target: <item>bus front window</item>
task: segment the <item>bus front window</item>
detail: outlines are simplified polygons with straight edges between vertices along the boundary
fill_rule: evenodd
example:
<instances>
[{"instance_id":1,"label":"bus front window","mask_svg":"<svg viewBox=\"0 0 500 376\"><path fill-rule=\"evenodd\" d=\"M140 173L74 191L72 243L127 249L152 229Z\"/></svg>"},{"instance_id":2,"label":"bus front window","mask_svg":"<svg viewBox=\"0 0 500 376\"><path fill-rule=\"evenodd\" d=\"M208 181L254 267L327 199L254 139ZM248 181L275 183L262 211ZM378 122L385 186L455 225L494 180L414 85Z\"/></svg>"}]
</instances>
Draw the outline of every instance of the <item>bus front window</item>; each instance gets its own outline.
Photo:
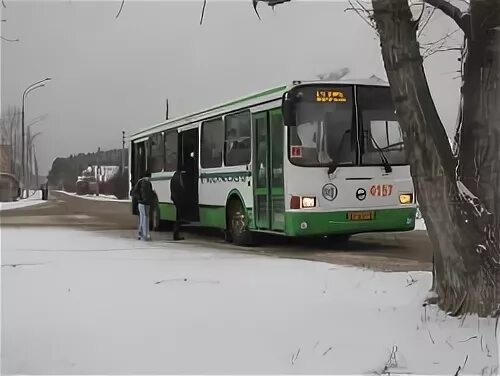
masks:
<instances>
[{"instance_id":1,"label":"bus front window","mask_svg":"<svg viewBox=\"0 0 500 376\"><path fill-rule=\"evenodd\" d=\"M407 156L404 147L402 131L398 122L391 96L389 87L375 87L367 86L358 88L358 110L363 138L363 153L361 156L361 165L382 165L379 149L384 153L390 165L404 165L408 163Z\"/></svg>"},{"instance_id":2,"label":"bus front window","mask_svg":"<svg viewBox=\"0 0 500 376\"><path fill-rule=\"evenodd\" d=\"M290 161L296 165L316 167L321 166L329 166L332 162L338 165L353 165L356 160L356 152L353 146L353 137L355 130L353 119L353 112L352 87L334 88L330 86L326 89L313 87L304 87L301 91L302 100L296 105L297 126L289 128L289 153ZM334 100L335 95L341 96L339 101Z\"/></svg>"}]
</instances>

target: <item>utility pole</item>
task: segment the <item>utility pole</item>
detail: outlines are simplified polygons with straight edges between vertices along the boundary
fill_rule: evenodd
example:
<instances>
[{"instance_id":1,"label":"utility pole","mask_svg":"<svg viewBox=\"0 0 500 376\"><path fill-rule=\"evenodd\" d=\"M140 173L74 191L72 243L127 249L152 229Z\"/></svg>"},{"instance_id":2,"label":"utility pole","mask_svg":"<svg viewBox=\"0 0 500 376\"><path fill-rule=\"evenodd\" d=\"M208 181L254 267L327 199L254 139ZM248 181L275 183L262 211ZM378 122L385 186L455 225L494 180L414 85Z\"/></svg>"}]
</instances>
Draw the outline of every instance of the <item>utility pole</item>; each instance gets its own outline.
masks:
<instances>
[{"instance_id":1,"label":"utility pole","mask_svg":"<svg viewBox=\"0 0 500 376\"><path fill-rule=\"evenodd\" d=\"M167 97L166 102L166 120L168 120L169 116L169 102Z\"/></svg>"},{"instance_id":2,"label":"utility pole","mask_svg":"<svg viewBox=\"0 0 500 376\"><path fill-rule=\"evenodd\" d=\"M21 121L22 133L21 137L22 147L22 154L21 158L22 166L22 176L21 180L24 190L26 190L26 172L25 149L25 107L26 97L29 92L38 88L45 86L44 83L51 80L51 78L48 78L41 80L32 84L25 89L23 93L22 100L22 106ZM28 194L28 191L25 192Z\"/></svg>"},{"instance_id":3,"label":"utility pole","mask_svg":"<svg viewBox=\"0 0 500 376\"><path fill-rule=\"evenodd\" d=\"M98 196L100 191L99 187L101 176L101 160L100 156L101 152L101 148L99 147L98 147L96 164L95 168L93 172L96 179L96 191L93 193L97 196Z\"/></svg>"},{"instance_id":4,"label":"utility pole","mask_svg":"<svg viewBox=\"0 0 500 376\"><path fill-rule=\"evenodd\" d=\"M125 164L125 131L122 131L122 145L121 162L121 172L122 176L124 174Z\"/></svg>"},{"instance_id":5,"label":"utility pole","mask_svg":"<svg viewBox=\"0 0 500 376\"><path fill-rule=\"evenodd\" d=\"M14 130L18 128L14 128L15 123L17 115L17 113L14 113L13 118L10 125L10 154L11 152L10 160L11 164L10 169L11 174L16 175L15 170L15 163L17 159L16 152L16 147L15 143L17 143L17 139L15 137Z\"/></svg>"},{"instance_id":6,"label":"utility pole","mask_svg":"<svg viewBox=\"0 0 500 376\"><path fill-rule=\"evenodd\" d=\"M38 167L38 165L36 157L36 151L34 143L33 145L33 150L34 164L36 184L36 189L38 189L39 185Z\"/></svg>"},{"instance_id":7,"label":"utility pole","mask_svg":"<svg viewBox=\"0 0 500 376\"><path fill-rule=\"evenodd\" d=\"M29 193L31 182L31 175L32 171L31 166L32 161L31 160L31 131L30 127L28 127L26 137L26 170L27 174L25 177L25 184L27 184L27 195L29 195Z\"/></svg>"}]
</instances>

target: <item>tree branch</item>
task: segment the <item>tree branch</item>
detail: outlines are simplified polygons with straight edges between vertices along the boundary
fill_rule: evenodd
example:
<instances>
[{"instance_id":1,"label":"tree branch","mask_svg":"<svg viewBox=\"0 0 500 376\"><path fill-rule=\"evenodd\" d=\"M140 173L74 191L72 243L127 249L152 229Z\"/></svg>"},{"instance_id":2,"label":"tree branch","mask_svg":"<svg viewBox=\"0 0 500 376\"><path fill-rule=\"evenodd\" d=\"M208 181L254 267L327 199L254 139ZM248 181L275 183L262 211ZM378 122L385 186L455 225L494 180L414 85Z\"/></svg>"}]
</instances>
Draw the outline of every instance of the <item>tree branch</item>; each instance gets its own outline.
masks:
<instances>
[{"instance_id":1,"label":"tree branch","mask_svg":"<svg viewBox=\"0 0 500 376\"><path fill-rule=\"evenodd\" d=\"M200 24L201 26L204 18L205 11L207 0L204 0L203 4L202 11L200 19Z\"/></svg>"},{"instance_id":2,"label":"tree branch","mask_svg":"<svg viewBox=\"0 0 500 376\"><path fill-rule=\"evenodd\" d=\"M261 19L261 18L259 14L257 9L257 5L259 1L260 0L253 0L253 7L257 16L259 19L260 21Z\"/></svg>"},{"instance_id":3,"label":"tree branch","mask_svg":"<svg viewBox=\"0 0 500 376\"><path fill-rule=\"evenodd\" d=\"M118 18L120 15L122 11L124 4L125 0L122 0L119 10L115 18Z\"/></svg>"},{"instance_id":4,"label":"tree branch","mask_svg":"<svg viewBox=\"0 0 500 376\"><path fill-rule=\"evenodd\" d=\"M351 11L355 11L360 18L367 24L376 31L377 31L376 26L372 24L369 20L364 17L361 12L365 12L366 13L370 19L370 13L366 8L362 6L358 0L357 2L361 7L362 8L357 8L353 5L352 0L348 0L349 3L351 7L344 10L344 12Z\"/></svg>"},{"instance_id":5,"label":"tree branch","mask_svg":"<svg viewBox=\"0 0 500 376\"><path fill-rule=\"evenodd\" d=\"M1 36L0 35L0 39L7 42L19 42L19 41L18 37L17 39L11 39Z\"/></svg>"},{"instance_id":6,"label":"tree branch","mask_svg":"<svg viewBox=\"0 0 500 376\"><path fill-rule=\"evenodd\" d=\"M252 0L253 6L259 20L261 19L259 14L257 10L257 4L261 1L267 3L267 5L272 7L274 10L274 6L287 2L289 2L292 0Z\"/></svg>"},{"instance_id":7,"label":"tree branch","mask_svg":"<svg viewBox=\"0 0 500 376\"><path fill-rule=\"evenodd\" d=\"M416 23L417 25L421 23L420 22L422 18L426 8L426 3L424 2L423 1L422 6L421 12L417 20L416 19Z\"/></svg>"},{"instance_id":8,"label":"tree branch","mask_svg":"<svg viewBox=\"0 0 500 376\"><path fill-rule=\"evenodd\" d=\"M428 4L442 11L444 14L453 19L466 36L469 36L470 32L470 26L469 17L470 17L468 13L464 13L457 7L452 4L446 0L423 0Z\"/></svg>"},{"instance_id":9,"label":"tree branch","mask_svg":"<svg viewBox=\"0 0 500 376\"><path fill-rule=\"evenodd\" d=\"M427 19L420 28L420 29L417 36L420 37L432 18L436 10L435 6L434 8L433 6L432 9L430 13L428 18Z\"/></svg>"}]
</instances>

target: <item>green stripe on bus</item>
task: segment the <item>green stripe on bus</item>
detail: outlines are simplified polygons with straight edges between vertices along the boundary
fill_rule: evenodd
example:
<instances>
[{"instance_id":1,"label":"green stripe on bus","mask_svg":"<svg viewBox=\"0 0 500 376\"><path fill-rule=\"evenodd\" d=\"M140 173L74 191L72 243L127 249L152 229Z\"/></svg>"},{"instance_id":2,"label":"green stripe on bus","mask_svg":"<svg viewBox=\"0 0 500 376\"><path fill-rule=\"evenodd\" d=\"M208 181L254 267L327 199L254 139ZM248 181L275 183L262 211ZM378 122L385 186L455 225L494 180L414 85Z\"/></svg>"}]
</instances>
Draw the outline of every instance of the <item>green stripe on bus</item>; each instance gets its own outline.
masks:
<instances>
[{"instance_id":1,"label":"green stripe on bus","mask_svg":"<svg viewBox=\"0 0 500 376\"><path fill-rule=\"evenodd\" d=\"M338 212L319 212L309 211L285 212L285 231L288 236L309 236L362 233L381 231L389 232L396 231L409 231L414 230L415 222L416 208L404 208L402 209L393 209L375 210L375 220L351 221L347 219L348 212L344 211Z\"/></svg>"},{"instance_id":2,"label":"green stripe on bus","mask_svg":"<svg viewBox=\"0 0 500 376\"><path fill-rule=\"evenodd\" d=\"M218 228L225 229L226 227L226 210L224 206L216 207L212 206L208 207L204 206L200 206L200 221L202 226Z\"/></svg>"},{"instance_id":3,"label":"green stripe on bus","mask_svg":"<svg viewBox=\"0 0 500 376\"><path fill-rule=\"evenodd\" d=\"M271 190L271 194L274 196L284 196L284 188L282 187L272 187Z\"/></svg>"},{"instance_id":4,"label":"green stripe on bus","mask_svg":"<svg viewBox=\"0 0 500 376\"><path fill-rule=\"evenodd\" d=\"M209 111L226 107L232 106L236 104L240 103L261 97L267 96L273 94L283 91L288 87L285 85L286 86L282 86L274 88L261 92L245 97L239 99L231 102L226 103L217 107L213 108Z\"/></svg>"},{"instance_id":5,"label":"green stripe on bus","mask_svg":"<svg viewBox=\"0 0 500 376\"><path fill-rule=\"evenodd\" d=\"M175 221L176 217L176 210L175 205L172 204L174 203L159 203L160 213L160 219L163 220Z\"/></svg>"}]
</instances>

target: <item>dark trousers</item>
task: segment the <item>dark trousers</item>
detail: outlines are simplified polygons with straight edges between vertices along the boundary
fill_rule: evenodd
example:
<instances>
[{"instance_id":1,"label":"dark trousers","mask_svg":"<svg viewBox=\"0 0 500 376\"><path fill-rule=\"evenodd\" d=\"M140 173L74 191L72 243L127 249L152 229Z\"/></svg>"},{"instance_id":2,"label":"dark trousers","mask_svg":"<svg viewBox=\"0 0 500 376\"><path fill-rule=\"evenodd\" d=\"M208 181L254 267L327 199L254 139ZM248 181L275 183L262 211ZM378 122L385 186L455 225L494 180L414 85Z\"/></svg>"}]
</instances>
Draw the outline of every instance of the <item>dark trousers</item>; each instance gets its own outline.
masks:
<instances>
[{"instance_id":1,"label":"dark trousers","mask_svg":"<svg viewBox=\"0 0 500 376\"><path fill-rule=\"evenodd\" d=\"M180 238L180 231L182 222L183 208L178 204L174 204L176 208L176 219L174 223L173 230L173 236L174 240Z\"/></svg>"}]
</instances>

